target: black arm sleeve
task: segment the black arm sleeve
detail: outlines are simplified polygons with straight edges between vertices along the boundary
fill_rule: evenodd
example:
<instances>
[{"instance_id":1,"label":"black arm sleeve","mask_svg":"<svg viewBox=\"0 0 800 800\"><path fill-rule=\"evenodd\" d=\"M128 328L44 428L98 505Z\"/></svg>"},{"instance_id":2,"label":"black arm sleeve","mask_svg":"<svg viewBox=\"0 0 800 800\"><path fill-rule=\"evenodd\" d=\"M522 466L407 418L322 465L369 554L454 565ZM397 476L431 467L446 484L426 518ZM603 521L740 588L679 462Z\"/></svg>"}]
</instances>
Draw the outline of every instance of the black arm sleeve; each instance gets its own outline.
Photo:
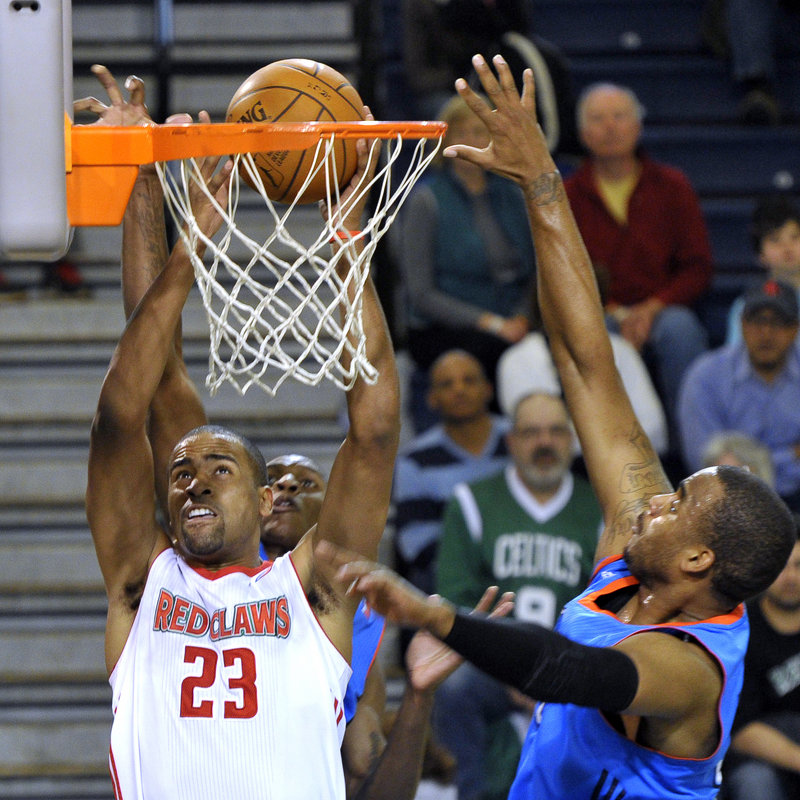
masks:
<instances>
[{"instance_id":1,"label":"black arm sleeve","mask_svg":"<svg viewBox=\"0 0 800 800\"><path fill-rule=\"evenodd\" d=\"M538 700L559 703L570 703L614 712L626 709L634 699L639 681L637 667L628 656L612 649L580 645L559 634L535 624L506 619L490 619L485 616L458 611L453 627L444 642L486 673Z\"/></svg>"}]
</instances>

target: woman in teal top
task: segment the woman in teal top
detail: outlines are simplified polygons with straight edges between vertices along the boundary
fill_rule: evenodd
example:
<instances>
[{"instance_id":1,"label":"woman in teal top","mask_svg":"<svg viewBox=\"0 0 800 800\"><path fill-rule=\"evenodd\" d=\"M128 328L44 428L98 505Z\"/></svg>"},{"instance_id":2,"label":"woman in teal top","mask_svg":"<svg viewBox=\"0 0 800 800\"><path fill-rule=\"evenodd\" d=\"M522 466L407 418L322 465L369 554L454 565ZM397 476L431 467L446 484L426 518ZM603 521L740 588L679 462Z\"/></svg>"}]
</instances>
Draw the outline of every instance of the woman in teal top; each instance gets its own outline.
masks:
<instances>
[{"instance_id":1,"label":"woman in teal top","mask_svg":"<svg viewBox=\"0 0 800 800\"><path fill-rule=\"evenodd\" d=\"M494 382L497 361L504 350L527 334L535 271L535 256L523 196L517 185L465 161L440 158L438 167L409 199L400 233L399 257L409 306L407 315L409 351L418 368L425 371L441 353L454 348L466 349L481 361L488 377ZM444 108L439 117L449 125L443 146L459 142L483 146L488 140L485 126L457 95Z\"/></svg>"}]
</instances>

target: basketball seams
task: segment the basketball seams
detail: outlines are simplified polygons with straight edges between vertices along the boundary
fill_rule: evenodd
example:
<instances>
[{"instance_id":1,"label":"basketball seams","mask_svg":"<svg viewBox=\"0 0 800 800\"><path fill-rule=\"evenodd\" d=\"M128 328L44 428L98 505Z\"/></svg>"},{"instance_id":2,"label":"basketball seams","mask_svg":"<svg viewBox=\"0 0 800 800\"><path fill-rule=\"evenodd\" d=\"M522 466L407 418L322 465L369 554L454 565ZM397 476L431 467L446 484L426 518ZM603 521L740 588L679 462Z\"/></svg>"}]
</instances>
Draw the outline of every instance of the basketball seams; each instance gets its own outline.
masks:
<instances>
[{"instance_id":1,"label":"basketball seams","mask_svg":"<svg viewBox=\"0 0 800 800\"><path fill-rule=\"evenodd\" d=\"M311 149L303 151L302 155L298 161L295 169L289 180L286 188L280 197L276 198L278 202L282 202L289 191L295 187L295 182L298 178L298 175L303 171L306 161L313 159L313 152ZM325 113L331 114L327 109L320 105L320 109L315 121L320 121L320 116ZM345 157L343 168L343 174L346 174L346 159ZM300 179L299 185L302 185L304 179ZM279 121L280 117L276 117L275 121ZM281 113L285 113L287 109L284 109ZM310 163L306 171L311 168Z\"/></svg>"},{"instance_id":2,"label":"basketball seams","mask_svg":"<svg viewBox=\"0 0 800 800\"><path fill-rule=\"evenodd\" d=\"M283 202L288 192L294 188L299 175L311 167L310 162L306 168L306 161L311 162L313 158L313 149L303 152L297 163L294 171L289 177L286 187L279 197L275 198L278 202ZM270 121L279 122L282 116L288 112L301 97L312 97L319 107L316 119L311 121L335 121L329 110L310 95L298 93L296 97L277 115ZM337 166L341 169L343 174L347 174L347 168L348 164L347 151L342 141L337 141L334 146L336 152ZM330 120L321 120L322 115L327 115ZM303 178L298 183L302 184ZM267 158L263 159L268 162Z\"/></svg>"},{"instance_id":3,"label":"basketball seams","mask_svg":"<svg viewBox=\"0 0 800 800\"><path fill-rule=\"evenodd\" d=\"M326 121L339 122L363 120L363 104L356 89L335 70L319 62L302 59L287 59L267 66L257 71L244 81L232 98L226 116L229 121L265 123ZM274 200L288 203L293 201L300 186L304 183L317 145L305 150L284 153L276 148L274 153L282 156L271 158L268 152L256 154L258 170L267 194ZM303 203L310 203L326 197L326 171L342 190L356 169L357 163L355 140L336 140L334 144L335 172L330 162L316 174L299 200ZM247 175L243 175L245 182L253 184ZM316 85L307 86L309 79Z\"/></svg>"},{"instance_id":4,"label":"basketball seams","mask_svg":"<svg viewBox=\"0 0 800 800\"><path fill-rule=\"evenodd\" d=\"M352 84L346 81L337 86L329 82L318 74L314 73L310 73L291 65L284 67L288 70L295 71L310 77L314 78L334 92L343 100L363 119L361 105L363 105L359 96ZM342 93L343 89L349 89L357 98L360 105L356 105L355 102Z\"/></svg>"},{"instance_id":5,"label":"basketball seams","mask_svg":"<svg viewBox=\"0 0 800 800\"><path fill-rule=\"evenodd\" d=\"M257 88L236 99L237 106L247 102L248 98L255 97L267 91L277 90L290 92L294 92L297 97L307 97L324 108L324 104L320 100L317 95L304 90L299 90L296 86L277 84L272 84L268 87ZM347 103L359 115L359 119L363 119L360 109L356 109L356 105L342 95L337 93L339 98Z\"/></svg>"}]
</instances>

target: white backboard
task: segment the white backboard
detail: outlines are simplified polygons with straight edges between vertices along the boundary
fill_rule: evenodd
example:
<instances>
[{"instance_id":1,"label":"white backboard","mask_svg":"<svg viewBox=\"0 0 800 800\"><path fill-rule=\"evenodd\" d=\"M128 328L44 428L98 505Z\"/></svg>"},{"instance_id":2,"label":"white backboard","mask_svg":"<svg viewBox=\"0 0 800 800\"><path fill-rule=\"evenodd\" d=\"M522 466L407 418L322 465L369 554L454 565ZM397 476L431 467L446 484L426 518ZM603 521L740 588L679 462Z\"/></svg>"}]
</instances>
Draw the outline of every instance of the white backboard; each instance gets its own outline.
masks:
<instances>
[{"instance_id":1,"label":"white backboard","mask_svg":"<svg viewBox=\"0 0 800 800\"><path fill-rule=\"evenodd\" d=\"M64 122L65 111L71 115L72 91L71 2L67 0L5 0L0 6L0 260L55 260L66 252L71 232L67 219L65 175Z\"/></svg>"}]
</instances>

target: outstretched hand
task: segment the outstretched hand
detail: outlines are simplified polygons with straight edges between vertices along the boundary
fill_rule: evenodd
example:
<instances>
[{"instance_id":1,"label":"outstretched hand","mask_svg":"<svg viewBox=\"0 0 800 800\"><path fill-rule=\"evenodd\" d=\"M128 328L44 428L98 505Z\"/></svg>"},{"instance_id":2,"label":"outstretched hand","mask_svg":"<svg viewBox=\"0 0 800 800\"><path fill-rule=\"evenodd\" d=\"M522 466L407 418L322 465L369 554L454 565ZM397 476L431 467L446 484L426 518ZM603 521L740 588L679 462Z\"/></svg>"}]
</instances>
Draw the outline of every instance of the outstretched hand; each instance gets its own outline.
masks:
<instances>
[{"instance_id":1,"label":"outstretched hand","mask_svg":"<svg viewBox=\"0 0 800 800\"><path fill-rule=\"evenodd\" d=\"M145 90L144 81L133 74L126 78L124 86L128 93L127 101L112 74L104 65L94 64L91 70L105 89L110 102L110 106L92 96L76 100L73 105L73 113L89 112L99 116L91 125L120 126L142 126L155 124L151 118L145 102Z\"/></svg>"},{"instance_id":2,"label":"outstretched hand","mask_svg":"<svg viewBox=\"0 0 800 800\"><path fill-rule=\"evenodd\" d=\"M429 627L435 633L445 635L455 616L455 607L435 596L429 597L388 568L380 564L365 560L359 554L339 547L323 539L315 546L314 553L316 563L334 575L333 579L346 589L347 594L358 594L365 597L370 606L392 623L414 627ZM438 619L440 612L445 612L443 619Z\"/></svg>"},{"instance_id":3,"label":"outstretched hand","mask_svg":"<svg viewBox=\"0 0 800 800\"><path fill-rule=\"evenodd\" d=\"M109 105L92 96L76 100L73 104L73 114L86 112L96 114L98 119L89 124L100 126L143 126L156 124L151 117L145 101L145 85L142 79L134 75L130 75L125 79L124 86L129 95L126 101L116 80L108 68L95 63L90 69L104 88L111 104ZM191 114L179 113L167 117L166 124L188 124L192 122ZM208 114L204 120L203 115L207 112L200 112L200 122L210 122Z\"/></svg>"},{"instance_id":4,"label":"outstretched hand","mask_svg":"<svg viewBox=\"0 0 800 800\"><path fill-rule=\"evenodd\" d=\"M111 104L109 105L92 96L76 100L73 104L73 114L86 112L95 114L98 118L89 126L126 126L131 127L156 125L149 113L145 100L145 85L142 79L134 75L127 76L124 87L128 94L127 100L110 70L102 65L94 64L91 70L105 90ZM167 119L167 124L184 124L191 123L193 118L188 114L182 113L173 115ZM140 175L155 176L155 168L153 164L145 164L140 167ZM210 118L206 112L200 112L200 122L209 122Z\"/></svg>"},{"instance_id":5,"label":"outstretched hand","mask_svg":"<svg viewBox=\"0 0 800 800\"><path fill-rule=\"evenodd\" d=\"M422 630L416 633L408 645L405 660L409 680L413 688L420 692L433 691L464 662L462 657L426 631ZM502 617L510 613L513 608L514 593L507 592L502 595L489 614L490 617ZM498 594L498 586L488 587L471 613L489 611Z\"/></svg>"},{"instance_id":6,"label":"outstretched hand","mask_svg":"<svg viewBox=\"0 0 800 800\"><path fill-rule=\"evenodd\" d=\"M474 55L472 62L482 86L494 109L471 89L465 79L459 78L456 82L456 91L485 125L491 137L490 142L484 149L461 144L449 145L443 152L444 157L461 158L516 182L525 187L545 172L552 172L555 168L544 136L536 119L534 78L530 68L523 72L523 90L520 96L509 66L498 54L493 59L496 75L482 55Z\"/></svg>"}]
</instances>

